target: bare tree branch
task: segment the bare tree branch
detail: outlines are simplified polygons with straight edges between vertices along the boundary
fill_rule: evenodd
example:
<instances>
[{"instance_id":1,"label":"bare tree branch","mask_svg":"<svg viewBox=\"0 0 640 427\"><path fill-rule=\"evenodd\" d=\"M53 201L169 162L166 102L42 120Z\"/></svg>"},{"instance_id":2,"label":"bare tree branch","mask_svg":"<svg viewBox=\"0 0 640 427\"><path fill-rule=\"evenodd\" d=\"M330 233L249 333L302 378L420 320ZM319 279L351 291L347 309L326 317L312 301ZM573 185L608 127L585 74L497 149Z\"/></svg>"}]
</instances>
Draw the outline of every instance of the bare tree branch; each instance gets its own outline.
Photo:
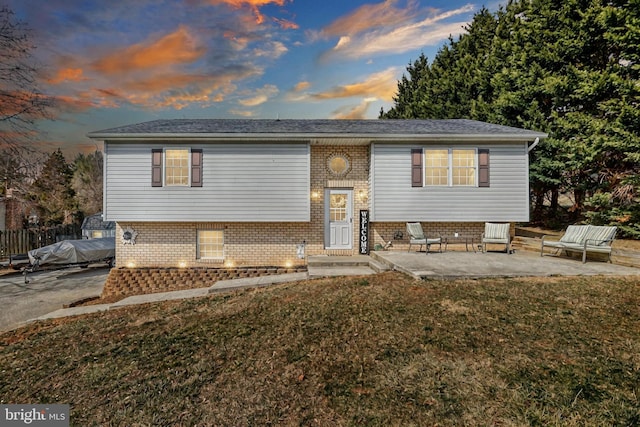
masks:
<instances>
[{"instance_id":1,"label":"bare tree branch","mask_svg":"<svg viewBox=\"0 0 640 427\"><path fill-rule=\"evenodd\" d=\"M25 24L14 19L14 12L3 6L0 10L0 150L4 150L15 154L30 150L30 145L35 139L36 132L35 125L36 120L48 117L48 109L51 105L51 99L40 92L38 88L36 79L37 69L33 63L31 52L35 48L30 42L30 31Z\"/></svg>"}]
</instances>

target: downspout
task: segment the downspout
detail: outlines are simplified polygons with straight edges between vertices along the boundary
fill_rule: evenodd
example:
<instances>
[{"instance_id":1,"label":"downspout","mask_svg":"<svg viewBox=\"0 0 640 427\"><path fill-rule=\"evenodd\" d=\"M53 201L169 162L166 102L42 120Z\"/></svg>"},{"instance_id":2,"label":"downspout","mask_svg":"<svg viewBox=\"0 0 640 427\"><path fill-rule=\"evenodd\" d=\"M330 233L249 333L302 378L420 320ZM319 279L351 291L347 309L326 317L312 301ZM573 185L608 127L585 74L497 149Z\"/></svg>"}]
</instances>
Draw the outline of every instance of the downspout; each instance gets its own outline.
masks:
<instances>
[{"instance_id":1,"label":"downspout","mask_svg":"<svg viewBox=\"0 0 640 427\"><path fill-rule=\"evenodd\" d=\"M538 136L534 141L532 145L528 147L528 153L532 151L539 143L540 142L540 138Z\"/></svg>"}]
</instances>

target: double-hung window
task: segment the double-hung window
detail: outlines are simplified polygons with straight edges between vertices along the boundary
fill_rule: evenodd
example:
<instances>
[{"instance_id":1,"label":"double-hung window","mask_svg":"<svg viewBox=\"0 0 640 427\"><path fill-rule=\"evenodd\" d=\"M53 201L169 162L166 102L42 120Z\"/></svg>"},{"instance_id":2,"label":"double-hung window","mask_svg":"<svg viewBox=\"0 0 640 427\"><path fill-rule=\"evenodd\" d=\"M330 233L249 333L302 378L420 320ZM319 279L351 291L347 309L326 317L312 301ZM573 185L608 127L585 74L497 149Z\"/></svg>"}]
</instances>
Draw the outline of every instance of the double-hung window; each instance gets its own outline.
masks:
<instances>
[{"instance_id":1,"label":"double-hung window","mask_svg":"<svg viewBox=\"0 0 640 427\"><path fill-rule=\"evenodd\" d=\"M197 235L197 259L224 260L224 230L198 230Z\"/></svg>"},{"instance_id":2,"label":"double-hung window","mask_svg":"<svg viewBox=\"0 0 640 427\"><path fill-rule=\"evenodd\" d=\"M449 164L449 151L446 149L431 149L427 150L424 150L425 156L425 185L430 186L449 186L449 173L450 169Z\"/></svg>"},{"instance_id":3,"label":"double-hung window","mask_svg":"<svg viewBox=\"0 0 640 427\"><path fill-rule=\"evenodd\" d=\"M452 183L453 186L475 186L477 173L476 162L477 157L475 149L453 149L451 152L451 159L452 169L451 167Z\"/></svg>"},{"instance_id":4,"label":"double-hung window","mask_svg":"<svg viewBox=\"0 0 640 427\"><path fill-rule=\"evenodd\" d=\"M189 183L189 149L165 149L165 162L164 181L166 186L187 186Z\"/></svg>"},{"instance_id":5,"label":"double-hung window","mask_svg":"<svg viewBox=\"0 0 640 427\"><path fill-rule=\"evenodd\" d=\"M181 186L202 187L202 163L203 153L201 149L178 148L167 148L163 149L151 149L152 163L152 187L170 187Z\"/></svg>"},{"instance_id":6,"label":"double-hung window","mask_svg":"<svg viewBox=\"0 0 640 427\"><path fill-rule=\"evenodd\" d=\"M435 186L450 187L489 187L489 150L472 148L425 148L423 149L413 149L411 153L412 183L412 187L431 187Z\"/></svg>"}]
</instances>

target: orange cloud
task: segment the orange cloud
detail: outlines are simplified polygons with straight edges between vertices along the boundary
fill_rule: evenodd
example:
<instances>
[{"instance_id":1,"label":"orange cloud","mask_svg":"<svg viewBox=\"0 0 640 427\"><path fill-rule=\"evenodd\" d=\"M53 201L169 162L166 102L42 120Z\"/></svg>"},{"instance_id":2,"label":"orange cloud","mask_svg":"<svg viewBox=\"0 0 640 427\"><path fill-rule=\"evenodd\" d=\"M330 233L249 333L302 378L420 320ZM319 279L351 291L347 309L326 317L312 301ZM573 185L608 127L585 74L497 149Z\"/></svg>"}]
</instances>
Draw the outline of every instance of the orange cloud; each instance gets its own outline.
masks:
<instances>
[{"instance_id":1,"label":"orange cloud","mask_svg":"<svg viewBox=\"0 0 640 427\"><path fill-rule=\"evenodd\" d=\"M253 67L231 67L221 70L214 75L198 74L188 74L170 73L148 77L144 79L137 79L122 83L121 88L126 95L126 99L129 103L153 109L168 107L179 110L194 104L206 106L214 102L222 102L228 94L236 90L236 86L233 82L261 74L263 70Z\"/></svg>"},{"instance_id":2,"label":"orange cloud","mask_svg":"<svg viewBox=\"0 0 640 427\"><path fill-rule=\"evenodd\" d=\"M91 108L96 107L96 105L92 100L71 96L57 96L54 100L55 105L56 109L67 113L72 112L83 112L88 110Z\"/></svg>"},{"instance_id":3,"label":"orange cloud","mask_svg":"<svg viewBox=\"0 0 640 427\"><path fill-rule=\"evenodd\" d=\"M181 26L178 30L148 44L141 43L113 53L95 62L94 67L97 71L107 74L117 74L157 67L194 62L203 56L206 48L198 46L196 40L185 27Z\"/></svg>"},{"instance_id":4,"label":"orange cloud","mask_svg":"<svg viewBox=\"0 0 640 427\"><path fill-rule=\"evenodd\" d=\"M376 101L376 98L365 98L359 105L351 107L346 107L339 109L333 113L332 118L337 119L366 119L366 114L371 103Z\"/></svg>"},{"instance_id":5,"label":"orange cloud","mask_svg":"<svg viewBox=\"0 0 640 427\"><path fill-rule=\"evenodd\" d=\"M396 0L389 0L376 5L368 5L362 6L353 13L337 20L317 34L311 33L312 37L339 37L336 45L329 51L321 55L321 61L334 57L362 58L367 56L385 54L396 54L437 44L451 36L455 36L463 32L466 22L447 22L453 17L470 13L475 9L471 3L455 9L443 11L431 8L417 9L415 1L410 1L405 9L399 9L394 7Z\"/></svg>"},{"instance_id":6,"label":"orange cloud","mask_svg":"<svg viewBox=\"0 0 640 427\"><path fill-rule=\"evenodd\" d=\"M361 82L345 85L335 87L323 92L312 94L313 98L322 100L327 99L343 98L357 96L377 97L387 101L391 101L397 90L397 85L396 68L391 67L381 72L370 75L368 78Z\"/></svg>"},{"instance_id":7,"label":"orange cloud","mask_svg":"<svg viewBox=\"0 0 640 427\"><path fill-rule=\"evenodd\" d=\"M273 85L265 85L264 87L259 89L255 90L255 94L250 98L239 100L238 102L242 105L246 107L252 107L257 106L264 103L268 101L270 97L276 96L279 92L277 87Z\"/></svg>"},{"instance_id":8,"label":"orange cloud","mask_svg":"<svg viewBox=\"0 0 640 427\"><path fill-rule=\"evenodd\" d=\"M298 29L299 25L291 21L286 20L273 17L273 21L279 24L282 29Z\"/></svg>"},{"instance_id":9,"label":"orange cloud","mask_svg":"<svg viewBox=\"0 0 640 427\"><path fill-rule=\"evenodd\" d=\"M350 14L340 18L335 21L327 27L323 29L323 33L330 36L340 36L346 34L355 34L373 28L397 25L407 21L415 15L415 1L412 1L408 4L406 9L399 9L395 7L397 0L388 0L377 4L366 4L360 7Z\"/></svg>"},{"instance_id":10,"label":"orange cloud","mask_svg":"<svg viewBox=\"0 0 640 427\"><path fill-rule=\"evenodd\" d=\"M55 77L47 81L51 84L59 84L65 81L69 81L76 82L81 81L86 79L83 75L83 70L79 68L65 68L58 70Z\"/></svg>"},{"instance_id":11,"label":"orange cloud","mask_svg":"<svg viewBox=\"0 0 640 427\"><path fill-rule=\"evenodd\" d=\"M226 4L237 9L240 9L244 7L248 7L253 13L257 24L261 24L265 21L264 15L260 12L259 8L266 5L270 4L274 4L280 6L284 6L286 0L210 0L210 3L215 5L218 4Z\"/></svg>"},{"instance_id":12,"label":"orange cloud","mask_svg":"<svg viewBox=\"0 0 640 427\"><path fill-rule=\"evenodd\" d=\"M0 85L2 97L0 97L0 109L2 117L0 121L0 125L6 124L17 120L21 122L26 118L30 119L37 118L41 118L46 115L52 99L50 96L19 89L14 89Z\"/></svg>"},{"instance_id":13,"label":"orange cloud","mask_svg":"<svg viewBox=\"0 0 640 427\"><path fill-rule=\"evenodd\" d=\"M300 92L305 90L309 88L311 85L311 83L307 81L301 81L295 85L293 90L296 92Z\"/></svg>"},{"instance_id":14,"label":"orange cloud","mask_svg":"<svg viewBox=\"0 0 640 427\"><path fill-rule=\"evenodd\" d=\"M88 111L89 109L96 108L116 108L118 105L114 98L119 98L119 96L103 90L96 90L98 89L80 93L74 96L58 96L54 98L54 104L57 111L67 113L75 113Z\"/></svg>"}]
</instances>

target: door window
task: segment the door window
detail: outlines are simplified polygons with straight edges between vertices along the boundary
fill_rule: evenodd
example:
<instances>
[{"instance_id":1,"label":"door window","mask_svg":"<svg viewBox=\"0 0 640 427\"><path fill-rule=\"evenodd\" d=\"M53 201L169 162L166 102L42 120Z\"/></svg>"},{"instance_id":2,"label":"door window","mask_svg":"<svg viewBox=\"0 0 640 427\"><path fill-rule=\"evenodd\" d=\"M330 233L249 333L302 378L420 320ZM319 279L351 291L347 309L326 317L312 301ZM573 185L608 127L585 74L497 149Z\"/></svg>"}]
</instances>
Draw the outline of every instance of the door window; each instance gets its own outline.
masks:
<instances>
[{"instance_id":1,"label":"door window","mask_svg":"<svg viewBox=\"0 0 640 427\"><path fill-rule=\"evenodd\" d=\"M330 221L335 222L343 222L347 220L347 195L343 193L334 194L336 193L330 195Z\"/></svg>"}]
</instances>

